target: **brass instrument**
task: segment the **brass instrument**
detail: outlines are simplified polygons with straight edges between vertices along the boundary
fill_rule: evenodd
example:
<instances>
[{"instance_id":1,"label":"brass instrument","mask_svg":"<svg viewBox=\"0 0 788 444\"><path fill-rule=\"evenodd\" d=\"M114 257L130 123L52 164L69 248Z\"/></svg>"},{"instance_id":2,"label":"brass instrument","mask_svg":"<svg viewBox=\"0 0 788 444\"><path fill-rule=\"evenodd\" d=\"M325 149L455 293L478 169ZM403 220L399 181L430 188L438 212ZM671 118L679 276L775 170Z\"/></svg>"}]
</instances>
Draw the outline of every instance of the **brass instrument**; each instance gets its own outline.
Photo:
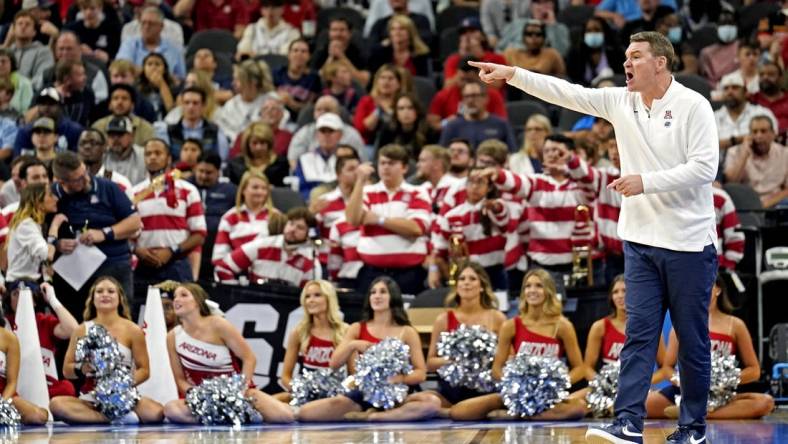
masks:
<instances>
[{"instance_id":1,"label":"brass instrument","mask_svg":"<svg viewBox=\"0 0 788 444\"><path fill-rule=\"evenodd\" d=\"M173 181L181 179L182 175L181 171L177 169L173 169L152 179L149 186L134 196L133 201L135 205L148 197L152 194L163 191L166 181L168 173Z\"/></svg>"},{"instance_id":2,"label":"brass instrument","mask_svg":"<svg viewBox=\"0 0 788 444\"><path fill-rule=\"evenodd\" d=\"M575 226L572 235L572 270L569 279L569 286L573 287L586 286L593 286L593 250L592 246L593 230L591 226L591 216L589 207L585 205L578 205L575 210Z\"/></svg>"},{"instance_id":3,"label":"brass instrument","mask_svg":"<svg viewBox=\"0 0 788 444\"><path fill-rule=\"evenodd\" d=\"M462 232L463 226L453 226L449 241L449 263L448 280L447 282L450 287L456 286L459 269L460 264L468 258L469 254L467 245L465 241L465 234Z\"/></svg>"}]
</instances>

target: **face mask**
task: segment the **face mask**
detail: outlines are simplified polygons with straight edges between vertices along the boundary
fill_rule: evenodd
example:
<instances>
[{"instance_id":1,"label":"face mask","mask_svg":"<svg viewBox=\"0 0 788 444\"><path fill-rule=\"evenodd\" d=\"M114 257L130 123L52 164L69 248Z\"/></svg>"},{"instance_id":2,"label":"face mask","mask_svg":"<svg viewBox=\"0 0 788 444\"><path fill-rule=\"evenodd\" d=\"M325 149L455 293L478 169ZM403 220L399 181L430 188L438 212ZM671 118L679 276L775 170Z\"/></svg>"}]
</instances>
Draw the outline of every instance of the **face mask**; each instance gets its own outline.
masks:
<instances>
[{"instance_id":1,"label":"face mask","mask_svg":"<svg viewBox=\"0 0 788 444\"><path fill-rule=\"evenodd\" d=\"M584 34L584 42L588 47L593 48L599 48L603 45L604 41L604 34L600 32L588 32Z\"/></svg>"},{"instance_id":2,"label":"face mask","mask_svg":"<svg viewBox=\"0 0 788 444\"><path fill-rule=\"evenodd\" d=\"M724 43L729 43L736 39L737 35L737 27L734 25L720 25L717 31L719 39Z\"/></svg>"},{"instance_id":3,"label":"face mask","mask_svg":"<svg viewBox=\"0 0 788 444\"><path fill-rule=\"evenodd\" d=\"M676 27L671 27L668 31L668 32L667 36L671 43L676 44L680 42L682 38L682 28L679 26L674 26Z\"/></svg>"}]
</instances>

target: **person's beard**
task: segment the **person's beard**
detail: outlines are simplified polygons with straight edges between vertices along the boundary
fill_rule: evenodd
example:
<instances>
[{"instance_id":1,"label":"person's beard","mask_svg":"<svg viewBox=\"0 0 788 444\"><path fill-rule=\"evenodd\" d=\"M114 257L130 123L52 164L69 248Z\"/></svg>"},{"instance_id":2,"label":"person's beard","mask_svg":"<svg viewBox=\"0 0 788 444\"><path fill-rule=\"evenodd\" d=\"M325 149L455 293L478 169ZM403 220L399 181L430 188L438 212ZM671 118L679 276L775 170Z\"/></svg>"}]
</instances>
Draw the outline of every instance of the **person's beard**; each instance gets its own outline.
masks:
<instances>
[{"instance_id":1,"label":"person's beard","mask_svg":"<svg viewBox=\"0 0 788 444\"><path fill-rule=\"evenodd\" d=\"M460 174L466 172L470 166L466 165L450 164L449 171L453 174Z\"/></svg>"},{"instance_id":2,"label":"person's beard","mask_svg":"<svg viewBox=\"0 0 788 444\"><path fill-rule=\"evenodd\" d=\"M780 90L779 86L775 83L770 81L761 81L759 85L760 90L767 96L773 96L778 94Z\"/></svg>"}]
</instances>

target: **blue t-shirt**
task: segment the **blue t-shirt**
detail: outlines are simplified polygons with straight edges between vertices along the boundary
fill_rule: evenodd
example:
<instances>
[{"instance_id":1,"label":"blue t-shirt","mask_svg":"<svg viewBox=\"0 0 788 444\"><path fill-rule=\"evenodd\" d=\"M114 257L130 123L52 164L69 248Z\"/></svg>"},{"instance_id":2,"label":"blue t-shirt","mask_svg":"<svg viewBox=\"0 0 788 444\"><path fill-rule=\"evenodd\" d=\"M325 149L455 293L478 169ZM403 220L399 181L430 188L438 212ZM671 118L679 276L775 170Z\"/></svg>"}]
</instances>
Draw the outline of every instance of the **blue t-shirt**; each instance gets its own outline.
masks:
<instances>
[{"instance_id":1,"label":"blue t-shirt","mask_svg":"<svg viewBox=\"0 0 788 444\"><path fill-rule=\"evenodd\" d=\"M311 71L306 73L297 79L290 78L287 70L287 66L282 66L273 72L273 82L277 89L282 88L295 99L301 103L311 101L315 98L320 95L322 89L320 77L316 73Z\"/></svg>"},{"instance_id":2,"label":"blue t-shirt","mask_svg":"<svg viewBox=\"0 0 788 444\"><path fill-rule=\"evenodd\" d=\"M125 193L114 183L105 179L91 176L91 188L89 192L67 194L59 183L52 184L52 192L58 199L58 212L62 213L68 218L68 222L75 234L79 232L85 227L99 230L117 223L135 213L136 209ZM126 262L130 260L130 251L127 239L101 242L97 247L107 256L106 263Z\"/></svg>"}]
</instances>

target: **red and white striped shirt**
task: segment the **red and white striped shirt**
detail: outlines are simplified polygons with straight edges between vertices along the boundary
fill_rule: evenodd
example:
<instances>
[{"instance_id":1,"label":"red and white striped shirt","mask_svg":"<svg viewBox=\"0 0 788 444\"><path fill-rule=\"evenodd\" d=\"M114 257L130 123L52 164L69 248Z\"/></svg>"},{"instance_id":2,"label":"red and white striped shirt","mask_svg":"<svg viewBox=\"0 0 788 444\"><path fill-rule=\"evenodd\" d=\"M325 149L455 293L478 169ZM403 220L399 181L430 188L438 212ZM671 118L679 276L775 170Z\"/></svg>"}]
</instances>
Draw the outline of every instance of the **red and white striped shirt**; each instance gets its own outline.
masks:
<instances>
[{"instance_id":1,"label":"red and white striped shirt","mask_svg":"<svg viewBox=\"0 0 788 444\"><path fill-rule=\"evenodd\" d=\"M331 228L337 221L345 219L346 199L338 185L334 190L323 195L318 199L327 202L326 206L319 212L315 216L318 232L323 242L319 251L319 259L322 265L329 263L329 241Z\"/></svg>"},{"instance_id":2,"label":"red and white striped shirt","mask_svg":"<svg viewBox=\"0 0 788 444\"><path fill-rule=\"evenodd\" d=\"M133 195L131 193L133 187L129 179L125 176L121 174L116 171L111 171L110 177L106 177L106 171L103 165L99 170L95 176L107 179L118 185L121 190L128 196L130 200L133 199Z\"/></svg>"},{"instance_id":3,"label":"red and white striped shirt","mask_svg":"<svg viewBox=\"0 0 788 444\"><path fill-rule=\"evenodd\" d=\"M429 197L433 209L439 209L442 207L444 198L449 191L453 186L462 184L463 190L468 179L455 177L450 174L444 174L434 187L430 181L426 181L419 186L424 189Z\"/></svg>"},{"instance_id":4,"label":"red and white striped shirt","mask_svg":"<svg viewBox=\"0 0 788 444\"><path fill-rule=\"evenodd\" d=\"M175 180L174 185L174 191L167 188L159 192L152 193L137 203L137 208L142 220L143 228L139 237L136 242L138 246L147 248L166 247L180 244L193 234L200 234L205 236L207 231L203 207L199 192L195 186L185 180ZM151 181L147 179L132 188L132 193L135 197L145 192ZM174 197L171 207L167 201Z\"/></svg>"},{"instance_id":5,"label":"red and white striped shirt","mask_svg":"<svg viewBox=\"0 0 788 444\"><path fill-rule=\"evenodd\" d=\"M364 209L384 218L405 218L416 222L421 228L423 235L414 239L401 236L379 225L362 225L358 248L358 252L364 263L381 268L407 268L421 265L426 257L427 253L427 243L431 221L431 207L429 199L424 190L416 186L403 182L397 191L392 193L388 191L382 181L375 184L365 186L363 191L364 195L363 200Z\"/></svg>"},{"instance_id":6,"label":"red and white striped shirt","mask_svg":"<svg viewBox=\"0 0 788 444\"><path fill-rule=\"evenodd\" d=\"M719 266L728 269L734 269L736 265L743 257L745 245L745 234L736 230L741 226L732 200L728 194L722 189L716 187L712 187L712 192L716 218L717 236L716 248L719 255Z\"/></svg>"},{"instance_id":7,"label":"red and white striped shirt","mask_svg":"<svg viewBox=\"0 0 788 444\"><path fill-rule=\"evenodd\" d=\"M354 227L343 218L333 223L328 237L330 248L327 265L330 278L333 280L340 278L349 279L355 279L364 264L359 255L357 248L360 237L360 227Z\"/></svg>"},{"instance_id":8,"label":"red and white striped shirt","mask_svg":"<svg viewBox=\"0 0 788 444\"><path fill-rule=\"evenodd\" d=\"M527 204L526 211L529 228L529 241L527 251L529 257L540 264L549 265L570 264L572 259L572 234L575 228L575 212L578 205L589 205L592 199L590 190L594 177L594 172L585 166L585 162L575 156L568 163L572 177L582 176L581 171L587 172L580 181L568 178L560 182L545 174L520 176L502 168L495 182L503 190L524 198Z\"/></svg>"},{"instance_id":9,"label":"red and white striped shirt","mask_svg":"<svg viewBox=\"0 0 788 444\"><path fill-rule=\"evenodd\" d=\"M286 248L284 235L277 235L258 238L241 246L223 258L214 262L216 281L228 283L234 283L238 275L247 274L251 282L256 282L262 280L279 279L287 281L296 286L302 286L311 279L321 276L321 269L319 264L314 261L313 249L311 244L300 244L291 251Z\"/></svg>"},{"instance_id":10,"label":"red and white striped shirt","mask_svg":"<svg viewBox=\"0 0 788 444\"><path fill-rule=\"evenodd\" d=\"M240 209L236 208L232 208L225 213L221 219L218 227L212 254L212 262L223 258L242 245L259 237L264 237L269 235L268 224L270 212L266 207L255 214L250 211L244 204Z\"/></svg>"},{"instance_id":11,"label":"red and white striped shirt","mask_svg":"<svg viewBox=\"0 0 788 444\"><path fill-rule=\"evenodd\" d=\"M619 217L623 198L621 194L613 190L608 189L607 186L620 177L620 171L614 167L609 167L605 168L595 169L595 178L593 187L596 198L594 219L595 218L599 236L602 244L606 253L623 254L623 248L621 239L618 235L617 230Z\"/></svg>"},{"instance_id":12,"label":"red and white striped shirt","mask_svg":"<svg viewBox=\"0 0 788 444\"><path fill-rule=\"evenodd\" d=\"M439 207L439 214L444 215L451 209L464 203L467 199L467 177L460 179L449 187L444 195L440 206Z\"/></svg>"},{"instance_id":13,"label":"red and white striped shirt","mask_svg":"<svg viewBox=\"0 0 788 444\"><path fill-rule=\"evenodd\" d=\"M0 211L0 246L6 245L5 244L6 240L9 232L8 221Z\"/></svg>"}]
</instances>

